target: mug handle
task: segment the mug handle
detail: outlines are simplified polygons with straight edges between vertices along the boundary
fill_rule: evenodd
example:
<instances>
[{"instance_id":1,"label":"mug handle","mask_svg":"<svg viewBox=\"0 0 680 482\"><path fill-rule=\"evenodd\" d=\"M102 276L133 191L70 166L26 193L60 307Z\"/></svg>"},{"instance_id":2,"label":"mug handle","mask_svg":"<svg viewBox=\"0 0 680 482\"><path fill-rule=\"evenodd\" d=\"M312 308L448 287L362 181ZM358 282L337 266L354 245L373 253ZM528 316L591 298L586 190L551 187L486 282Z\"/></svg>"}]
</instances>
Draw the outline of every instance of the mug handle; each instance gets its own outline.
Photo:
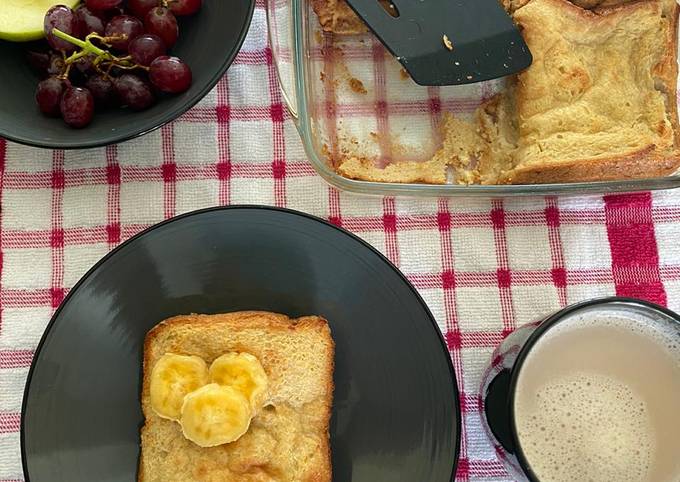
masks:
<instances>
[{"instance_id":1,"label":"mug handle","mask_svg":"<svg viewBox=\"0 0 680 482\"><path fill-rule=\"evenodd\" d=\"M505 368L495 376L489 385L485 395L484 404L485 416L489 427L494 436L505 450L511 454L515 454L515 449L512 434L512 430L510 420L510 391L511 371Z\"/></svg>"}]
</instances>

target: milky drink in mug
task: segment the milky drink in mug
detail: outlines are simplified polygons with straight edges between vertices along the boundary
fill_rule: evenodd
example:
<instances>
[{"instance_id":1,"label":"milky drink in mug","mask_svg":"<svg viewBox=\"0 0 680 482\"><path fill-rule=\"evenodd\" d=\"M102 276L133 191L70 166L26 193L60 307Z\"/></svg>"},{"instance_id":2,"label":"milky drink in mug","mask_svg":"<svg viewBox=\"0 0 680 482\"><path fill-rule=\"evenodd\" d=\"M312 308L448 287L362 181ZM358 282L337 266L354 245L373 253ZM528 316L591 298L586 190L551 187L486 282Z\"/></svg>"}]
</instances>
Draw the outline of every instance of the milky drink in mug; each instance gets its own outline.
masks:
<instances>
[{"instance_id":1,"label":"milky drink in mug","mask_svg":"<svg viewBox=\"0 0 680 482\"><path fill-rule=\"evenodd\" d=\"M504 397L505 413L501 416L489 412L495 407L493 399L485 408L490 428L501 440L510 466L529 479L544 481L674 481L680 481L680 322L675 314L652 305L631 300L611 299L587 303L567 309L544 321L518 344L505 354L505 392ZM496 388L496 399L499 393L492 380L486 390L487 398ZM499 429L499 420L507 426Z\"/></svg>"}]
</instances>

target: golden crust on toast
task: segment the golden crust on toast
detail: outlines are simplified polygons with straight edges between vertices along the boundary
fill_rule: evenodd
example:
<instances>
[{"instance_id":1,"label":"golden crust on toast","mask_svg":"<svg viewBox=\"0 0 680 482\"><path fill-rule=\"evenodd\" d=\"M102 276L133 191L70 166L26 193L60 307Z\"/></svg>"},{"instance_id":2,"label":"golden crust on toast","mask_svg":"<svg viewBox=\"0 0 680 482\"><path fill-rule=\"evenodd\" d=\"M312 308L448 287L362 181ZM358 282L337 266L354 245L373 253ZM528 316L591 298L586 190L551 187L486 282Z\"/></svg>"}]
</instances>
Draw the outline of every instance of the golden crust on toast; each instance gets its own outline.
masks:
<instances>
[{"instance_id":1,"label":"golden crust on toast","mask_svg":"<svg viewBox=\"0 0 680 482\"><path fill-rule=\"evenodd\" d=\"M213 315L191 315L177 316L161 322L148 333L145 339L143 377L141 400L145 423L141 430L142 453L139 470L139 482L329 482L331 478L330 448L328 431L331 412L333 384L334 345L327 322L321 317L313 316L291 319L284 315L250 311ZM247 352L258 358L268 376L270 405L261 410L252 420L249 430L235 442L213 447L200 447L184 437L178 423L157 416L151 408L149 398L149 381L151 369L159 358L168 352L202 357L208 364L225 352Z\"/></svg>"}]
</instances>

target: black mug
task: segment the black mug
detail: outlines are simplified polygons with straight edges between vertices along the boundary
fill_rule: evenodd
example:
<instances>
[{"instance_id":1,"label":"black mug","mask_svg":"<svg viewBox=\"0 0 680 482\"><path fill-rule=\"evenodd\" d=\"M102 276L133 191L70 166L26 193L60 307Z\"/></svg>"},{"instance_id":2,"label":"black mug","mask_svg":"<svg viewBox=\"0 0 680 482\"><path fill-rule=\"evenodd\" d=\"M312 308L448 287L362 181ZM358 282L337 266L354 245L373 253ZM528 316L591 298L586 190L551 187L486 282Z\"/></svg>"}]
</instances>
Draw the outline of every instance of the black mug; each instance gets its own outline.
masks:
<instances>
[{"instance_id":1,"label":"black mug","mask_svg":"<svg viewBox=\"0 0 680 482\"><path fill-rule=\"evenodd\" d=\"M587 301L570 306L540 321L520 327L507 336L493 353L490 365L483 374L480 392L480 412L482 416L482 423L495 448L497 454L510 474L517 480L539 481L520 443L515 418L514 410L518 379L526 359L539 340L552 328L565 319L591 311L610 314L614 310L620 310L624 313L633 313L637 316L642 316L654 322L662 320L666 323L680 324L680 316L666 308L644 301L630 298L610 297Z\"/></svg>"}]
</instances>

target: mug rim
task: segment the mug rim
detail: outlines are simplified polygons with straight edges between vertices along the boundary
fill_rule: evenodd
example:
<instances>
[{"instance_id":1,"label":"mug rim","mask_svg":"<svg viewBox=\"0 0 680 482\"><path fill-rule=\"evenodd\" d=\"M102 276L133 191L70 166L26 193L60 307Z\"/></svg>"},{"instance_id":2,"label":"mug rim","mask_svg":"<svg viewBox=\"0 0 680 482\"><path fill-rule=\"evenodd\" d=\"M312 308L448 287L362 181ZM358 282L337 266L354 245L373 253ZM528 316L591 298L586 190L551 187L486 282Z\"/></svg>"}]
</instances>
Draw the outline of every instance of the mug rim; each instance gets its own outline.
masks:
<instances>
[{"instance_id":1,"label":"mug rim","mask_svg":"<svg viewBox=\"0 0 680 482\"><path fill-rule=\"evenodd\" d=\"M514 411L516 388L521 370L528 355L533 347L546 332L565 317L581 309L599 305L620 304L636 305L644 309L659 312L667 316L680 326L680 314L660 305L644 300L628 297L611 296L592 299L570 305L544 319L527 338L520 349L511 369L508 393L508 407L510 427L510 434L516 458L523 472L531 482L540 482L527 459L520 443Z\"/></svg>"}]
</instances>

